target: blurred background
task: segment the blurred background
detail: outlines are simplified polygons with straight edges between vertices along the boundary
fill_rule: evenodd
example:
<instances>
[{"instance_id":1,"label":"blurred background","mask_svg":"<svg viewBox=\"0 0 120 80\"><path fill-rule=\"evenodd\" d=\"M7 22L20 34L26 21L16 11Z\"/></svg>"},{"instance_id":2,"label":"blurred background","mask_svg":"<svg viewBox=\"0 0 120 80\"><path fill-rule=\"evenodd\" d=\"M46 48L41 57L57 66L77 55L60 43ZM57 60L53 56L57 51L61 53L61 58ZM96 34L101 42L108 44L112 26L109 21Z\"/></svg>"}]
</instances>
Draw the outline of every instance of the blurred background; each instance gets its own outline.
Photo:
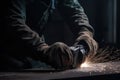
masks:
<instances>
[{"instance_id":1,"label":"blurred background","mask_svg":"<svg viewBox=\"0 0 120 80\"><path fill-rule=\"evenodd\" d=\"M120 13L119 9L120 5L120 0L79 0L80 4L83 6L84 10L88 17L91 25L92 25L95 30L95 34L94 37L99 44L100 47L108 45L113 46L120 48L120 30L119 32L120 28L120 23L119 21L120 17ZM48 44L51 44L57 41L61 41L64 42L69 45L72 45L73 41L74 42L72 34L69 28L66 24L62 19L62 16L57 12L56 11L53 15L55 16L53 17L51 22L48 24L44 34L45 34L45 39Z\"/></svg>"}]
</instances>

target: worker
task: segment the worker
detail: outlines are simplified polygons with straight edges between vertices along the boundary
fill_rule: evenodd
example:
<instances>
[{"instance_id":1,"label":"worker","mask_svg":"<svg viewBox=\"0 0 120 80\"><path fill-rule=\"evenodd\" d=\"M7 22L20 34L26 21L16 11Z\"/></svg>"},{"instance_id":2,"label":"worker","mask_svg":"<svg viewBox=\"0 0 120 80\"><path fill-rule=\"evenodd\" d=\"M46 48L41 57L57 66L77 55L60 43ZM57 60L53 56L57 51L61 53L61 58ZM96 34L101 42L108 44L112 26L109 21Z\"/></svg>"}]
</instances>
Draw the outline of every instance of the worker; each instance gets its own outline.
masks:
<instances>
[{"instance_id":1,"label":"worker","mask_svg":"<svg viewBox=\"0 0 120 80\"><path fill-rule=\"evenodd\" d=\"M0 16L0 38L1 36L0 43L0 70L18 70L32 68L32 64L30 59L35 60L41 61L47 64L48 64L54 68L59 69L70 69L73 64L74 60L74 58L72 52L69 47L69 46L62 42L56 42L51 45L48 45L44 40L44 38L43 33L45 28L44 28L47 23L48 18L49 20L49 15L52 14L52 13L54 9L58 9L60 13L63 17L66 22L69 26L76 39L73 45L74 46L78 44L82 44L87 47L85 48L88 50L87 53L95 53L97 49L97 43L93 38L94 29L93 28L89 23L88 19L82 7L78 1L76 0L2 0L0 4L0 11L1 9Z\"/></svg>"}]
</instances>

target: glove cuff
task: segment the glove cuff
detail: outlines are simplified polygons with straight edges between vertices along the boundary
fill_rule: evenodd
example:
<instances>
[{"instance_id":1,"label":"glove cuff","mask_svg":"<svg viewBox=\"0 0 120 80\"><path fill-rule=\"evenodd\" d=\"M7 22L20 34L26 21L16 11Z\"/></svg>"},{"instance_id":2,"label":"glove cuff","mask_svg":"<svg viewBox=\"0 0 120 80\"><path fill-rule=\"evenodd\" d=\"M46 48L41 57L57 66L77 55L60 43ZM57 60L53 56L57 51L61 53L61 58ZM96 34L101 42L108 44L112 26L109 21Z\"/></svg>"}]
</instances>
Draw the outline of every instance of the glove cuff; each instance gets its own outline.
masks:
<instances>
[{"instance_id":1,"label":"glove cuff","mask_svg":"<svg viewBox=\"0 0 120 80\"><path fill-rule=\"evenodd\" d=\"M92 37L93 37L93 32L89 31L87 28L83 27L78 34L78 36L86 35Z\"/></svg>"}]
</instances>

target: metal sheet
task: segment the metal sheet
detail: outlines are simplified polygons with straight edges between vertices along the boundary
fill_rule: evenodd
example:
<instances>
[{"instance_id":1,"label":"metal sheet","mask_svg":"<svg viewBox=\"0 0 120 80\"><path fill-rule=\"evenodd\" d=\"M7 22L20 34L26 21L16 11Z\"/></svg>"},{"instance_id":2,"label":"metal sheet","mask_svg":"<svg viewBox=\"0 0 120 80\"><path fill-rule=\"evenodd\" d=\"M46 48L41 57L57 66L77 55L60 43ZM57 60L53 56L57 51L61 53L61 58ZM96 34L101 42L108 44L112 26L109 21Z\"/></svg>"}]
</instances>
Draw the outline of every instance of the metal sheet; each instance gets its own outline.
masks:
<instances>
[{"instance_id":1,"label":"metal sheet","mask_svg":"<svg viewBox=\"0 0 120 80\"><path fill-rule=\"evenodd\" d=\"M84 67L76 69L69 70L63 71L57 71L53 69L52 70L48 69L47 70L43 69L45 70L41 69L35 69L27 70L23 72L0 72L0 80L43 80L56 79L54 80L58 79L62 80L66 79L64 80L68 79L72 79L76 80L76 79L80 80L78 79L89 80L94 80L98 79L103 78L102 80L120 80L118 79L120 76L120 62L108 62L106 63L102 63L90 64L89 67Z\"/></svg>"}]
</instances>

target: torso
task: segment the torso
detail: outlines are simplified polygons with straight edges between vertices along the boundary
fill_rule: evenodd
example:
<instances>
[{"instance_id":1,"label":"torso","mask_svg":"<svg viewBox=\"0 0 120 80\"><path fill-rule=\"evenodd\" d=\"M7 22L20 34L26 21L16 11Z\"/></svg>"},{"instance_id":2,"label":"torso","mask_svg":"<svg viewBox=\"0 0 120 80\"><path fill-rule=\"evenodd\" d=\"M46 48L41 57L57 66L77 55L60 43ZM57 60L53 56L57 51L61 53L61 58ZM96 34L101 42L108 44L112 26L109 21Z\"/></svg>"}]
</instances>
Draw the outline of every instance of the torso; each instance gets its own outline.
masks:
<instances>
[{"instance_id":1,"label":"torso","mask_svg":"<svg viewBox=\"0 0 120 80\"><path fill-rule=\"evenodd\" d=\"M43 19L41 19L44 15L48 15L44 13L46 12L44 11L48 11L47 10L50 6L50 0L36 0L32 2L28 4L27 3L26 10L26 24L34 30L36 30L36 31L41 29L41 25L44 25L41 23L44 23L40 21ZM49 10L48 13L49 15Z\"/></svg>"}]
</instances>

